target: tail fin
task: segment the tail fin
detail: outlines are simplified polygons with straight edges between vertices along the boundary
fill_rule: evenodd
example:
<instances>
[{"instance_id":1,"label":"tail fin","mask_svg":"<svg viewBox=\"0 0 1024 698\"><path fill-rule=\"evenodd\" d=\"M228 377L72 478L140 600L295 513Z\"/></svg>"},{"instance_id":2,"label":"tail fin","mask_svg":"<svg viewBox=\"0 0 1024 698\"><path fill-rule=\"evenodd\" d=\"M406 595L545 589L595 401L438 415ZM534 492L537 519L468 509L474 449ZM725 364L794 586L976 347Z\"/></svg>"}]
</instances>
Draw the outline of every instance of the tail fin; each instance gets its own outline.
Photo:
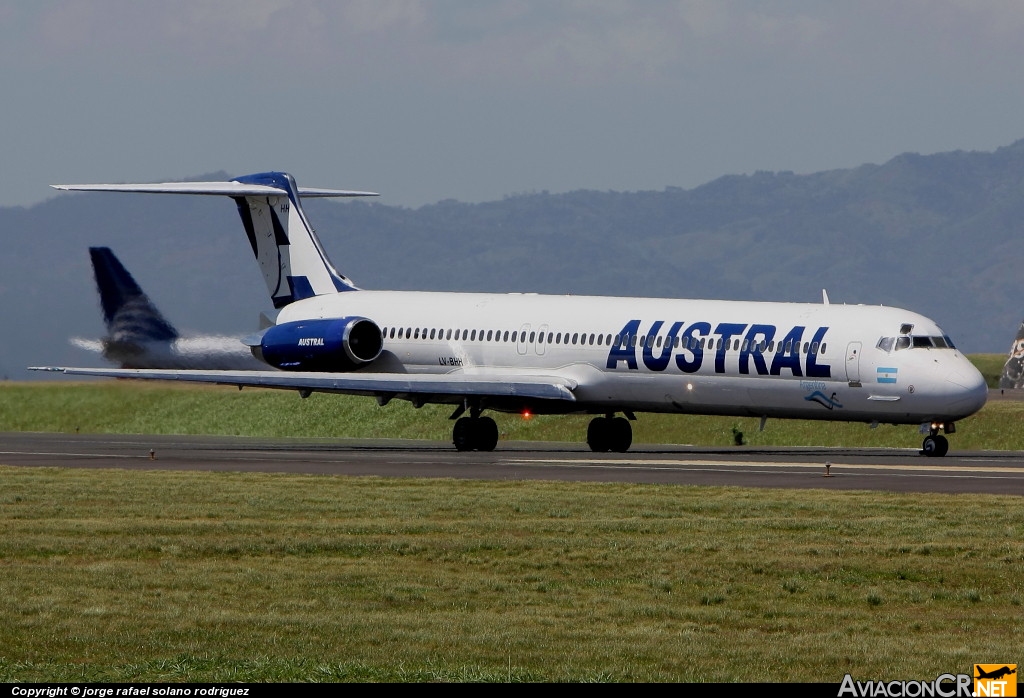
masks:
<instances>
[{"instance_id":1,"label":"tail fin","mask_svg":"<svg viewBox=\"0 0 1024 698\"><path fill-rule=\"evenodd\" d=\"M180 336L175 328L168 323L110 249L106 247L90 247L89 250L108 335L107 342L115 344L136 344L155 341L172 342Z\"/></svg>"},{"instance_id":2,"label":"tail fin","mask_svg":"<svg viewBox=\"0 0 1024 698\"><path fill-rule=\"evenodd\" d=\"M1024 387L1024 323L1022 323L1011 347L1001 375L999 385L1000 389L1011 389Z\"/></svg>"},{"instance_id":3,"label":"tail fin","mask_svg":"<svg viewBox=\"0 0 1024 698\"><path fill-rule=\"evenodd\" d=\"M274 307L279 308L297 300L324 294L359 289L333 267L302 210L300 197L336 197L377 196L371 192L345 191L321 189L300 189L290 174L279 172L268 172L239 177L227 182L192 182L148 184L51 185L61 190L173 193L229 196L235 201L249 241L268 288Z\"/></svg>"}]
</instances>

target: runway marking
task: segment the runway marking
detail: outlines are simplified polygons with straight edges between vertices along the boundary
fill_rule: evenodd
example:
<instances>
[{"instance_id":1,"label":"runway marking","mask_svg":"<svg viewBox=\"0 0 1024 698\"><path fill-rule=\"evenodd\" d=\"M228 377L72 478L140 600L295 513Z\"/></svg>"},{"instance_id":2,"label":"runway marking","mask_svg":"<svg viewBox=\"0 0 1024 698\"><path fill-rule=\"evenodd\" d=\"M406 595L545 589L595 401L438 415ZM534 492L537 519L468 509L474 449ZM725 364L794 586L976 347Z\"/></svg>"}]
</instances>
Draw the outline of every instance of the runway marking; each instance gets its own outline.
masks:
<instances>
[{"instance_id":1,"label":"runway marking","mask_svg":"<svg viewBox=\"0 0 1024 698\"><path fill-rule=\"evenodd\" d=\"M0 456L7 455L37 456L66 457L106 458L139 459L147 459L149 455L111 454L83 453L67 452L46 452L24 451L0 451Z\"/></svg>"},{"instance_id":2,"label":"runway marking","mask_svg":"<svg viewBox=\"0 0 1024 698\"><path fill-rule=\"evenodd\" d=\"M579 464L594 467L652 469L674 469L690 466L709 468L720 467L792 468L824 470L824 463L786 462L695 460L662 460L596 459L579 458L575 459L507 459L504 463L524 465L532 464L565 465ZM830 461L831 468L909 471L981 473L1002 473L1015 474L1024 477L1024 469L1008 467L983 467L927 465L855 464Z\"/></svg>"}]
</instances>

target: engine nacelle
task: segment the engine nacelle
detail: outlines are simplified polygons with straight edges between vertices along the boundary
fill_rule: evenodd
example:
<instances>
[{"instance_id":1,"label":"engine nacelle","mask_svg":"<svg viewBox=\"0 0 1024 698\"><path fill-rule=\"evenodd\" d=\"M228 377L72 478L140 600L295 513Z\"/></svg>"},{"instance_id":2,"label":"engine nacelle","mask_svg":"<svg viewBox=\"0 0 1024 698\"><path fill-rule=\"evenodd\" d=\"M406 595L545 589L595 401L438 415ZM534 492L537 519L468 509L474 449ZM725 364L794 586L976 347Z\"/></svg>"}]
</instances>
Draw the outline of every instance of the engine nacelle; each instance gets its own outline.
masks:
<instances>
[{"instance_id":1,"label":"engine nacelle","mask_svg":"<svg viewBox=\"0 0 1024 698\"><path fill-rule=\"evenodd\" d=\"M382 352L383 338L380 328L370 319L359 317L350 317L290 322L271 327L262 335L259 344L252 346L253 355L270 365L283 370L337 372L349 371L375 360Z\"/></svg>"}]
</instances>

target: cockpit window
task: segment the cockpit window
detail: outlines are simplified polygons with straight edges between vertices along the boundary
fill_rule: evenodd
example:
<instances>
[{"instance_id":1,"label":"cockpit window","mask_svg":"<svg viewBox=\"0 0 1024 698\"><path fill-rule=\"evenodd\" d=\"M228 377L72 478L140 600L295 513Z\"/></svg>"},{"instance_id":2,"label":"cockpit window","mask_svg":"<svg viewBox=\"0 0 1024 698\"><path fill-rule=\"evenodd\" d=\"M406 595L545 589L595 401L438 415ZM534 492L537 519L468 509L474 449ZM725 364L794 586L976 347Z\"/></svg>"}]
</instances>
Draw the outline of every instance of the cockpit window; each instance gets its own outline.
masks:
<instances>
[{"instance_id":1,"label":"cockpit window","mask_svg":"<svg viewBox=\"0 0 1024 698\"><path fill-rule=\"evenodd\" d=\"M955 348L948 336L903 335L895 338L895 349L897 351L909 348ZM881 337L876 346L877 348L887 352L891 350L893 346L893 338L889 337Z\"/></svg>"}]
</instances>

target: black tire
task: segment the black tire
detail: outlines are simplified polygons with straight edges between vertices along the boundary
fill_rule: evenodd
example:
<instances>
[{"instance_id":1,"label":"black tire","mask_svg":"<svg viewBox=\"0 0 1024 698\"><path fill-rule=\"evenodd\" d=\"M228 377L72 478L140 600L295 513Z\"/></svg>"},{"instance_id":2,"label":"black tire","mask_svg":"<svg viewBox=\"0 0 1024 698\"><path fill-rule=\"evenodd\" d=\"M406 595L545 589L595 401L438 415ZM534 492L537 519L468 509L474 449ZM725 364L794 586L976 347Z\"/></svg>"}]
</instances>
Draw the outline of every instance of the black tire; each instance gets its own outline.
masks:
<instances>
[{"instance_id":1,"label":"black tire","mask_svg":"<svg viewBox=\"0 0 1024 698\"><path fill-rule=\"evenodd\" d=\"M478 451L493 451L498 443L499 437L499 432L495 421L489 417L482 417L475 420L476 442L475 446Z\"/></svg>"},{"instance_id":2,"label":"black tire","mask_svg":"<svg viewBox=\"0 0 1024 698\"><path fill-rule=\"evenodd\" d=\"M476 441L475 434L476 431L474 421L470 418L464 417L457 420L453 428L453 443L458 452L474 450Z\"/></svg>"},{"instance_id":3,"label":"black tire","mask_svg":"<svg viewBox=\"0 0 1024 698\"><path fill-rule=\"evenodd\" d=\"M940 457L945 456L949 448L948 440L943 435L930 435L924 439L922 447L922 454L931 457Z\"/></svg>"},{"instance_id":4,"label":"black tire","mask_svg":"<svg viewBox=\"0 0 1024 698\"><path fill-rule=\"evenodd\" d=\"M617 417L610 420L608 433L609 443L609 449L615 452L624 453L628 451L632 442L632 431L631 426L628 420L622 417Z\"/></svg>"},{"instance_id":5,"label":"black tire","mask_svg":"<svg viewBox=\"0 0 1024 698\"><path fill-rule=\"evenodd\" d=\"M605 417L596 417L590 421L587 431L587 444L593 452L606 452L610 450L609 438L608 438L611 420Z\"/></svg>"}]
</instances>

